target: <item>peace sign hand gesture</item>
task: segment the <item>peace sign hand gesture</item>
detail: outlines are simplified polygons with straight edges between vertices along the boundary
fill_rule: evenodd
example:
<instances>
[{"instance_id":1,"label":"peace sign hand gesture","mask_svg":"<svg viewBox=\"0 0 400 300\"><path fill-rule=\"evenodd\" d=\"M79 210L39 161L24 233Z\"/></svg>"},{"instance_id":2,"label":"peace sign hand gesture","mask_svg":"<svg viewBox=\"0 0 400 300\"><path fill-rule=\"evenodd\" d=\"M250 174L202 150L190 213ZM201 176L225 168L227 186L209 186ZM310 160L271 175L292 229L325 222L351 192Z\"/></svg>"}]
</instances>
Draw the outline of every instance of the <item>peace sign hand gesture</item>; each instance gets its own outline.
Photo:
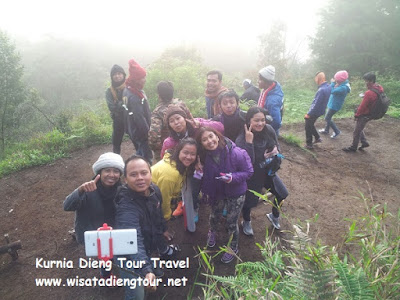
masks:
<instances>
[{"instance_id":1,"label":"peace sign hand gesture","mask_svg":"<svg viewBox=\"0 0 400 300\"><path fill-rule=\"evenodd\" d=\"M252 132L252 125L248 126L250 127L248 129L246 124L244 124L245 132L245 137L246 143L250 143L251 144L253 143L254 135Z\"/></svg>"},{"instance_id":2,"label":"peace sign hand gesture","mask_svg":"<svg viewBox=\"0 0 400 300\"><path fill-rule=\"evenodd\" d=\"M95 179L88 182L83 183L78 189L79 194L83 194L85 192L91 192L97 189L97 185L96 185L100 178L100 174L98 174L95 178Z\"/></svg>"}]
</instances>

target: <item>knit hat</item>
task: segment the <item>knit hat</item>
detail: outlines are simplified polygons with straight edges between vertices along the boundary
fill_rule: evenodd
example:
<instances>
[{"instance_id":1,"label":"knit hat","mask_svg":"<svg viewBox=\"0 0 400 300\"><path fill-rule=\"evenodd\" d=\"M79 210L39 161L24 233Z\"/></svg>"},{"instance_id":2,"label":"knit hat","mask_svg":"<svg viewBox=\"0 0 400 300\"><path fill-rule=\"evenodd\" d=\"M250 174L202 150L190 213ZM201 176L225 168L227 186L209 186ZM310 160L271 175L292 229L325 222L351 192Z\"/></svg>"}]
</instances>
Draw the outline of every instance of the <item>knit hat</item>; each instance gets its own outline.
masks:
<instances>
[{"instance_id":1,"label":"knit hat","mask_svg":"<svg viewBox=\"0 0 400 300\"><path fill-rule=\"evenodd\" d=\"M169 105L166 111L165 118L165 123L169 125L169 119L172 115L177 114L181 115L183 118L187 119L187 114L183 108L178 104L172 104L170 105Z\"/></svg>"},{"instance_id":2,"label":"knit hat","mask_svg":"<svg viewBox=\"0 0 400 300\"><path fill-rule=\"evenodd\" d=\"M275 67L271 65L265 67L259 71L259 74L265 79L271 81L273 81L275 77Z\"/></svg>"},{"instance_id":3,"label":"knit hat","mask_svg":"<svg viewBox=\"0 0 400 300\"><path fill-rule=\"evenodd\" d=\"M339 71L334 75L334 79L338 82L343 82L348 79L348 72L344 70L340 71Z\"/></svg>"},{"instance_id":4,"label":"knit hat","mask_svg":"<svg viewBox=\"0 0 400 300\"><path fill-rule=\"evenodd\" d=\"M120 66L116 64L114 65L113 66L110 72L111 81L113 76L113 75L118 72L122 73L124 76L125 78L126 76L126 74L123 68Z\"/></svg>"},{"instance_id":5,"label":"knit hat","mask_svg":"<svg viewBox=\"0 0 400 300\"><path fill-rule=\"evenodd\" d=\"M243 86L245 84L250 85L251 84L251 80L249 79L245 79L243 82Z\"/></svg>"},{"instance_id":6,"label":"knit hat","mask_svg":"<svg viewBox=\"0 0 400 300\"><path fill-rule=\"evenodd\" d=\"M129 62L129 79L136 81L141 79L145 77L146 76L146 72L144 68L143 68L133 59L132 58Z\"/></svg>"},{"instance_id":7,"label":"knit hat","mask_svg":"<svg viewBox=\"0 0 400 300\"><path fill-rule=\"evenodd\" d=\"M100 173L102 169L107 168L114 168L118 169L121 173L122 174L124 170L124 162L122 158L119 154L116 154L111 152L107 152L107 153L102 154L98 159L93 165L92 168L95 175Z\"/></svg>"}]
</instances>

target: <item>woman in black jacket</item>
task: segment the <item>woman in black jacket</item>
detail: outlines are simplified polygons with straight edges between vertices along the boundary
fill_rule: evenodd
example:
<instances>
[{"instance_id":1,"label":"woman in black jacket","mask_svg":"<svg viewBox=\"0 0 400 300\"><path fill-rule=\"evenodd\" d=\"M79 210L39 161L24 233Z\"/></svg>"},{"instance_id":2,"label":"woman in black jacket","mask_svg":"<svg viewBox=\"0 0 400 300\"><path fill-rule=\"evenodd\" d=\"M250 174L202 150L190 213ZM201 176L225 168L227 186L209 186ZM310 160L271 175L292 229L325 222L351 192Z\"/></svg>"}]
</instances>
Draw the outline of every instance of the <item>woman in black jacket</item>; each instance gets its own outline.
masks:
<instances>
[{"instance_id":1,"label":"woman in black jacket","mask_svg":"<svg viewBox=\"0 0 400 300\"><path fill-rule=\"evenodd\" d=\"M248 189L246 193L246 199L242 210L243 222L243 230L246 235L253 235L253 230L251 226L250 212L252 208L256 206L258 202L258 197L249 191L251 190L261 193L263 188L269 189L271 193L276 197L273 203L272 213L266 215L276 229L280 229L279 216L279 208L281 201L288 196L288 192L282 181L276 173L280 166L281 159L280 148L275 131L270 125L266 124L267 111L263 108L257 107L253 107L248 110L246 117L246 123L244 132L236 139L236 144L247 151L252 161L254 172L253 176L248 181Z\"/></svg>"}]
</instances>

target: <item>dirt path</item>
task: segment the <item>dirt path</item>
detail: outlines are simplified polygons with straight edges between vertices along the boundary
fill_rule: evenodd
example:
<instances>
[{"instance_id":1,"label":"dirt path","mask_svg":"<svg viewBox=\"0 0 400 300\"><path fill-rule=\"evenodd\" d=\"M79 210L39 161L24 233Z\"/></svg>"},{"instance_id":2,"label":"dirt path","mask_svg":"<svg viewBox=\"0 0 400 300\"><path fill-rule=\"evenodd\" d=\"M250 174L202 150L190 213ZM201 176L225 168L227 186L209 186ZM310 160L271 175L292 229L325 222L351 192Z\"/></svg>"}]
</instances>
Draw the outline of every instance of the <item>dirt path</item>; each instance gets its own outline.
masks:
<instances>
[{"instance_id":1,"label":"dirt path","mask_svg":"<svg viewBox=\"0 0 400 300\"><path fill-rule=\"evenodd\" d=\"M23 248L17 261L13 263L9 255L0 255L0 299L123 299L123 288L77 287L36 287L35 278L69 278L98 277L98 269L78 269L78 259L84 256L84 250L71 239L67 232L73 226L74 214L70 212L63 212L62 205L64 198L80 184L92 177L91 166L101 153L112 150L110 145L102 145L89 148L72 154L70 158L62 159L50 165L28 169L11 175L0 180L1 201L0 214L0 226L2 234L9 233L12 240L21 240ZM314 156L296 147L281 143L282 152L286 157L279 173L288 188L290 195L283 207L283 212L293 220L306 220L318 213L320 217L313 229L314 234L328 244L333 245L340 243L349 224L343 218L356 218L364 213L363 203L358 198L358 190L368 196L371 192L375 203L387 203L390 211L396 212L400 203L400 121L390 118L367 124L366 134L371 145L366 151L354 153L344 153L341 148L350 144L354 121L347 119L338 121L337 125L343 132L335 141L325 137L324 142L314 149ZM150 295L149 299L185 299L194 283L198 267L195 249L198 245L204 247L208 228L207 216L209 209L202 206L197 232L192 234L184 231L182 218L172 221L168 225L176 232L175 239L182 247L181 258L190 258L190 268L182 270L168 270L164 278L188 278L187 287L160 287L155 294ZM255 260L261 257L255 242L262 243L265 237L266 226L270 229L271 235L279 238L283 233L273 232L265 215L271 208L262 202L252 213L255 236L250 238L240 234L240 257L244 260ZM46 269L36 268L36 258L47 260L74 260L74 269L62 269L56 268ZM304 124L297 124L284 127L282 133L293 133L304 139ZM215 259L216 273L230 275L234 273L234 264L227 266ZM123 157L127 158L132 152L132 147L127 141L123 146ZM226 234L219 237L218 244L222 246ZM201 289L197 286L194 290L194 295L201 295ZM282 229L290 229L287 221L283 221ZM323 122L317 121L321 127Z\"/></svg>"}]
</instances>

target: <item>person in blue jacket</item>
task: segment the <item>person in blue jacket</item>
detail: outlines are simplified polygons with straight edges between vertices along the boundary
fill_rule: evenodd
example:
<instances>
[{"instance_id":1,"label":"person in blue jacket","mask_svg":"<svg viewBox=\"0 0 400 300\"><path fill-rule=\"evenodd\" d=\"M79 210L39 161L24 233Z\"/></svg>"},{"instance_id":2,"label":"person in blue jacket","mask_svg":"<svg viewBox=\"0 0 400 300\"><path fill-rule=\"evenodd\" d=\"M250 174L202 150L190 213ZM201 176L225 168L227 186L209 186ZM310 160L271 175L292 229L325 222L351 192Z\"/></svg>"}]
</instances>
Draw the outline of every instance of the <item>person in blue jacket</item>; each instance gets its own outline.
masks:
<instances>
[{"instance_id":1,"label":"person in blue jacket","mask_svg":"<svg viewBox=\"0 0 400 300\"><path fill-rule=\"evenodd\" d=\"M334 75L334 79L331 80L331 94L327 106L328 110L325 116L326 126L324 129L320 129L319 133L325 134L329 134L329 129L332 128L334 132L330 137L333 139L337 137L341 132L336 125L332 120L333 115L339 111L342 107L344 102L347 95L351 90L351 88L348 79L348 72L344 70L338 72Z\"/></svg>"},{"instance_id":2,"label":"person in blue jacket","mask_svg":"<svg viewBox=\"0 0 400 300\"><path fill-rule=\"evenodd\" d=\"M308 112L305 116L305 123L306 143L305 147L309 149L313 149L313 135L315 139L314 143L318 143L323 142L319 134L314 125L316 121L320 116L325 114L326 107L331 93L331 86L327 83L325 75L323 72L318 72L315 77L315 81L318 86L318 90L316 94Z\"/></svg>"},{"instance_id":3,"label":"person in blue jacket","mask_svg":"<svg viewBox=\"0 0 400 300\"><path fill-rule=\"evenodd\" d=\"M266 109L268 113L272 118L273 120L271 124L275 131L277 136L279 136L279 130L282 124L282 114L283 110L284 94L280 85L279 82L275 81L275 67L271 65L259 70L259 88L263 90L258 101L258 106Z\"/></svg>"}]
</instances>

